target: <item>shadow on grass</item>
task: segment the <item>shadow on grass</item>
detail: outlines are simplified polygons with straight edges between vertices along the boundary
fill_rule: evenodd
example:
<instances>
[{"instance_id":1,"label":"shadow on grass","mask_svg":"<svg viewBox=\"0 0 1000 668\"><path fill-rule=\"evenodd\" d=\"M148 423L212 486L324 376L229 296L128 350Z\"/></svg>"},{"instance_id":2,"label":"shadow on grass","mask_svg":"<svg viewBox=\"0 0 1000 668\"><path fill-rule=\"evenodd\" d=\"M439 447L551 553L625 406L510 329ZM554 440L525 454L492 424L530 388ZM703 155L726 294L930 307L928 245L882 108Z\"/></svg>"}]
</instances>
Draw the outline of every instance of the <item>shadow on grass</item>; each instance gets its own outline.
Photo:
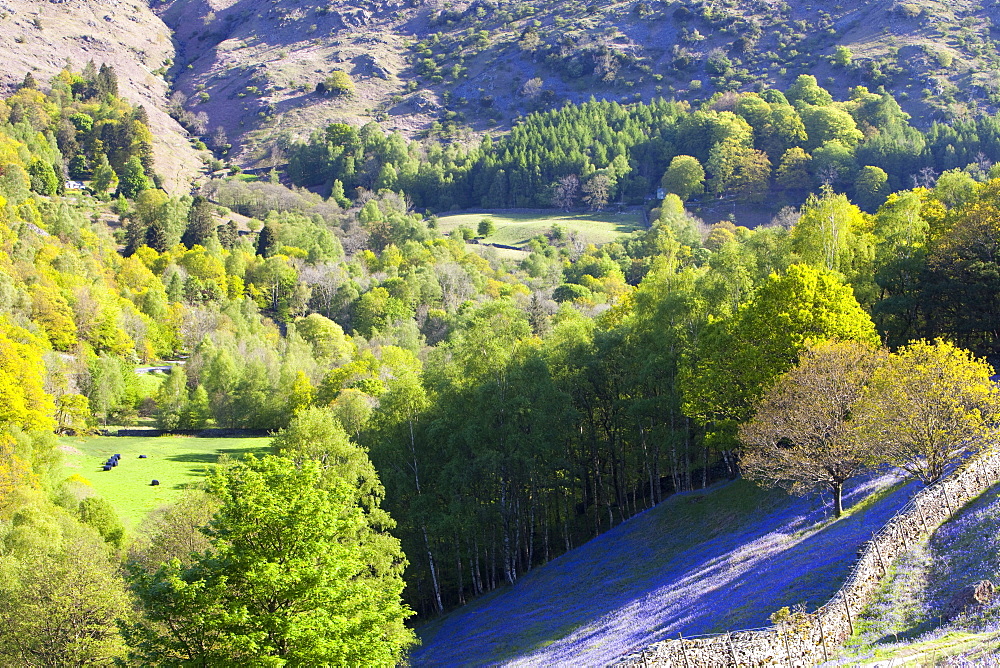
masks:
<instances>
[{"instance_id":1,"label":"shadow on grass","mask_svg":"<svg viewBox=\"0 0 1000 668\"><path fill-rule=\"evenodd\" d=\"M212 464L217 462L219 457L219 452L210 452L208 453L187 453L171 455L164 457L165 460L186 463L199 463Z\"/></svg>"},{"instance_id":2,"label":"shadow on grass","mask_svg":"<svg viewBox=\"0 0 1000 668\"><path fill-rule=\"evenodd\" d=\"M257 456L262 456L269 453L270 448L266 447L226 448L218 449L212 452L197 453L193 452L176 454L164 457L165 460L186 463L192 463L215 464L223 454L227 455L234 459L240 459L244 457L248 454L253 454Z\"/></svg>"}]
</instances>

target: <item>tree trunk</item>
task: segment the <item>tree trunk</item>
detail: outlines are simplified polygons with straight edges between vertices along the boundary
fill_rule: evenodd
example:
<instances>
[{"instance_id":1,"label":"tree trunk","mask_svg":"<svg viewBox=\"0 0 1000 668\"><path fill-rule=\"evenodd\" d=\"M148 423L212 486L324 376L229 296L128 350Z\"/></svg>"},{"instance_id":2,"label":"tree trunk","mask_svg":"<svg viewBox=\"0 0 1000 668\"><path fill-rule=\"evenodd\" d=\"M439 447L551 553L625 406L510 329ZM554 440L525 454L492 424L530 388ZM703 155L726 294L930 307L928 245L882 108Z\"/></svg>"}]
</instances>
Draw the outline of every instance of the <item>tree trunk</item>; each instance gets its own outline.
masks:
<instances>
[{"instance_id":1,"label":"tree trunk","mask_svg":"<svg viewBox=\"0 0 1000 668\"><path fill-rule=\"evenodd\" d=\"M707 486L708 477L709 455L709 446L707 442L704 444L703 457L702 486L704 490Z\"/></svg>"},{"instance_id":2,"label":"tree trunk","mask_svg":"<svg viewBox=\"0 0 1000 668\"><path fill-rule=\"evenodd\" d=\"M569 513L571 512L572 500L566 495L565 490L562 490L563 507L561 515L562 519L562 526L565 551L568 552L571 548L571 544L568 526L569 520ZM586 488L584 485L584 497L585 495Z\"/></svg>"},{"instance_id":3,"label":"tree trunk","mask_svg":"<svg viewBox=\"0 0 1000 668\"><path fill-rule=\"evenodd\" d=\"M547 502L545 505L543 518L544 524L543 530L544 532L544 563L547 563L550 559L549 533L550 515Z\"/></svg>"},{"instance_id":4,"label":"tree trunk","mask_svg":"<svg viewBox=\"0 0 1000 668\"><path fill-rule=\"evenodd\" d=\"M472 586L476 588L476 597L483 593L483 575L479 568L479 536L476 536L473 540L473 544L475 547L476 558L475 565L475 569L472 573Z\"/></svg>"},{"instance_id":5,"label":"tree trunk","mask_svg":"<svg viewBox=\"0 0 1000 668\"><path fill-rule=\"evenodd\" d=\"M502 547L503 551L502 560L504 577L509 584L514 584L515 580L514 569L515 569L514 562L516 555L512 554L512 549L516 549L511 545L511 520L510 501L508 497L507 484L505 480L501 480L500 485L500 510L502 514Z\"/></svg>"},{"instance_id":6,"label":"tree trunk","mask_svg":"<svg viewBox=\"0 0 1000 668\"><path fill-rule=\"evenodd\" d=\"M496 557L496 531L495 527L491 533L491 547L489 551L489 565L488 569L489 577L489 588L492 592L497 586L496 575L497 562Z\"/></svg>"},{"instance_id":7,"label":"tree trunk","mask_svg":"<svg viewBox=\"0 0 1000 668\"><path fill-rule=\"evenodd\" d=\"M527 544L527 561L524 572L530 571L532 567L534 556L534 543L536 515L536 503L537 495L533 477L530 488L531 497L529 501L529 514Z\"/></svg>"},{"instance_id":8,"label":"tree trunk","mask_svg":"<svg viewBox=\"0 0 1000 668\"><path fill-rule=\"evenodd\" d=\"M434 594L435 604L435 608L438 614L443 614L443 607L438 579L433 555L430 546L427 531L425 525L421 525L424 540L428 558Z\"/></svg>"},{"instance_id":9,"label":"tree trunk","mask_svg":"<svg viewBox=\"0 0 1000 668\"><path fill-rule=\"evenodd\" d=\"M843 486L843 482L831 483L831 490L833 494L834 506L834 514L836 518L841 517L843 512L842 496Z\"/></svg>"},{"instance_id":10,"label":"tree trunk","mask_svg":"<svg viewBox=\"0 0 1000 668\"><path fill-rule=\"evenodd\" d=\"M458 594L459 604L464 605L466 602L464 593L463 570L461 549L460 542L460 537L457 533L455 539L455 546L458 581Z\"/></svg>"},{"instance_id":11,"label":"tree trunk","mask_svg":"<svg viewBox=\"0 0 1000 668\"><path fill-rule=\"evenodd\" d=\"M650 457L646 432L642 427L639 427L644 459L644 465L648 479L649 485L649 494L646 505L647 509L656 503L656 493L654 487L654 464Z\"/></svg>"},{"instance_id":12,"label":"tree trunk","mask_svg":"<svg viewBox=\"0 0 1000 668\"><path fill-rule=\"evenodd\" d=\"M690 419L685 416L684 427L684 440L683 471L682 490L693 490L693 483L691 477L690 439Z\"/></svg>"}]
</instances>

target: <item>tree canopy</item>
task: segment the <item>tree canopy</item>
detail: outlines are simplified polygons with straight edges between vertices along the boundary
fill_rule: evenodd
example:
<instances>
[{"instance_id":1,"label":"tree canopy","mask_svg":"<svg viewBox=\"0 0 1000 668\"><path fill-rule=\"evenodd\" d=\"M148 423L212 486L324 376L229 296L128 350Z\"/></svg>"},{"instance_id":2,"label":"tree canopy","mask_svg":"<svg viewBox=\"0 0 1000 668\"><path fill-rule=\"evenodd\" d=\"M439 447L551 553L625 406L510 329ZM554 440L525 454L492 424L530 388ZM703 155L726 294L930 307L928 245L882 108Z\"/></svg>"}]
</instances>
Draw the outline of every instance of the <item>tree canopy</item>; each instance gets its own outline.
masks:
<instances>
[{"instance_id":1,"label":"tree canopy","mask_svg":"<svg viewBox=\"0 0 1000 668\"><path fill-rule=\"evenodd\" d=\"M709 323L687 361L680 380L687 414L732 436L736 423L748 420L754 407L774 380L797 364L799 354L813 344L832 339L878 345L878 339L873 323L854 297L850 288L832 271L793 264L784 275L774 274L765 281L752 299L740 307L733 317Z\"/></svg>"},{"instance_id":2,"label":"tree canopy","mask_svg":"<svg viewBox=\"0 0 1000 668\"><path fill-rule=\"evenodd\" d=\"M855 409L855 419L865 439L876 447L882 457L927 484L935 482L953 465L961 461L968 453L980 450L994 432L997 415L997 388L991 380L992 366L968 352L938 338L934 342L917 341L901 348L889 358L884 366L876 370L867 389Z\"/></svg>"},{"instance_id":3,"label":"tree canopy","mask_svg":"<svg viewBox=\"0 0 1000 668\"><path fill-rule=\"evenodd\" d=\"M364 521L354 488L342 477L321 478L319 463L311 460L296 464L288 458L268 456L259 460L251 458L216 471L209 479L209 490L222 504L205 529L211 547L185 566L176 558L152 574L136 572L133 587L143 605L147 619L131 629L140 655L161 664L209 663L237 661L251 663L289 662L394 666L413 639L401 624L409 613L399 600L403 582L398 578L367 578L369 569L353 540Z\"/></svg>"}]
</instances>

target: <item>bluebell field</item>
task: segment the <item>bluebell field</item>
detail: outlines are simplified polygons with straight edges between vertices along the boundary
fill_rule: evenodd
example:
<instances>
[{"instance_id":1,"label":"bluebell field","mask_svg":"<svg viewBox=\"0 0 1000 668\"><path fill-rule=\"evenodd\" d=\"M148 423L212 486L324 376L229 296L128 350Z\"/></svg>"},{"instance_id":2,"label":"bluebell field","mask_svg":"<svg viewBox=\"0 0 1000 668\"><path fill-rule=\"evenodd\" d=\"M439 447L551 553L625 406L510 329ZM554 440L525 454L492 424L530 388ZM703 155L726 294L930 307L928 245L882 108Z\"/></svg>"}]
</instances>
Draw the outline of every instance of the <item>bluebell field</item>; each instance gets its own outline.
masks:
<instances>
[{"instance_id":1,"label":"bluebell field","mask_svg":"<svg viewBox=\"0 0 1000 668\"><path fill-rule=\"evenodd\" d=\"M954 518L937 529L929 541L914 546L897 560L879 595L859 618L858 633L849 645L856 657L871 655L874 647L884 651L905 647L913 643L932 641L952 633L961 632L993 634L1000 630L1000 597L985 607L949 618L948 609L954 607L953 599L962 588L986 579L1000 585L1000 485L996 485L964 508ZM977 654L969 665L998 665L997 657ZM952 664L962 665L962 657L957 657Z\"/></svg>"},{"instance_id":2,"label":"bluebell field","mask_svg":"<svg viewBox=\"0 0 1000 668\"><path fill-rule=\"evenodd\" d=\"M763 490L745 481L731 482L702 491L679 494L523 577L519 582L472 603L418 630L423 644L411 655L414 666L475 666L501 664L522 666L601 665L662 639L769 625L769 615L783 606L804 604L810 611L823 604L843 582L859 548L919 487L914 483L904 483L895 475L882 475L855 485L844 493L848 516L831 523L829 499L789 497L777 490Z\"/></svg>"}]
</instances>

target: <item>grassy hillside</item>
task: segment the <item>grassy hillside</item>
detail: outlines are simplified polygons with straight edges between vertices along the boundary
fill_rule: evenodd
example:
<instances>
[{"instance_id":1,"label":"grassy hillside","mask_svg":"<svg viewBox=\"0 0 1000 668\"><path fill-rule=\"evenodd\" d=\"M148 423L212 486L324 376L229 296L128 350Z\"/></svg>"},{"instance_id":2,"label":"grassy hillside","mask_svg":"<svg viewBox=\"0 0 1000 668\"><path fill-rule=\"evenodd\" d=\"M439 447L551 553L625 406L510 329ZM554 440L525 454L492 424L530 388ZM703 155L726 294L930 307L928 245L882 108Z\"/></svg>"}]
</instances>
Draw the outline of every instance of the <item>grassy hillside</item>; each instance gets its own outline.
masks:
<instances>
[{"instance_id":1,"label":"grassy hillside","mask_svg":"<svg viewBox=\"0 0 1000 668\"><path fill-rule=\"evenodd\" d=\"M249 453L260 455L269 452L269 438L207 438L172 436L156 437L111 437L61 438L65 476L79 474L92 484L94 492L111 502L127 526L135 529L148 512L175 499L185 486L201 479L210 464L215 463L222 454L239 457ZM116 452L122 455L120 465L107 472L102 470L103 463ZM152 479L158 479L161 484L155 487L150 484ZM148 456L143 459L139 458L140 453Z\"/></svg>"},{"instance_id":2,"label":"grassy hillside","mask_svg":"<svg viewBox=\"0 0 1000 668\"><path fill-rule=\"evenodd\" d=\"M782 606L801 604L812 610L826 601L844 579L860 545L900 507L916 488L886 477L857 486L848 493L848 515L833 523L826 519L829 509L807 499L792 498L739 481L698 492L679 494L601 536L535 570L516 583L419 629L423 645L413 653L413 665L482 665L496 662L514 665L600 665L679 632L689 635L768 625L768 616Z\"/></svg>"},{"instance_id":3,"label":"grassy hillside","mask_svg":"<svg viewBox=\"0 0 1000 668\"><path fill-rule=\"evenodd\" d=\"M879 596L859 618L857 632L849 645L851 659L885 659L894 658L933 663L944 656L957 656L974 663L1000 656L1000 599L961 611L960 590L984 580L1000 583L1000 485L996 485L969 504L935 532L930 540L915 546L895 562Z\"/></svg>"}]
</instances>

